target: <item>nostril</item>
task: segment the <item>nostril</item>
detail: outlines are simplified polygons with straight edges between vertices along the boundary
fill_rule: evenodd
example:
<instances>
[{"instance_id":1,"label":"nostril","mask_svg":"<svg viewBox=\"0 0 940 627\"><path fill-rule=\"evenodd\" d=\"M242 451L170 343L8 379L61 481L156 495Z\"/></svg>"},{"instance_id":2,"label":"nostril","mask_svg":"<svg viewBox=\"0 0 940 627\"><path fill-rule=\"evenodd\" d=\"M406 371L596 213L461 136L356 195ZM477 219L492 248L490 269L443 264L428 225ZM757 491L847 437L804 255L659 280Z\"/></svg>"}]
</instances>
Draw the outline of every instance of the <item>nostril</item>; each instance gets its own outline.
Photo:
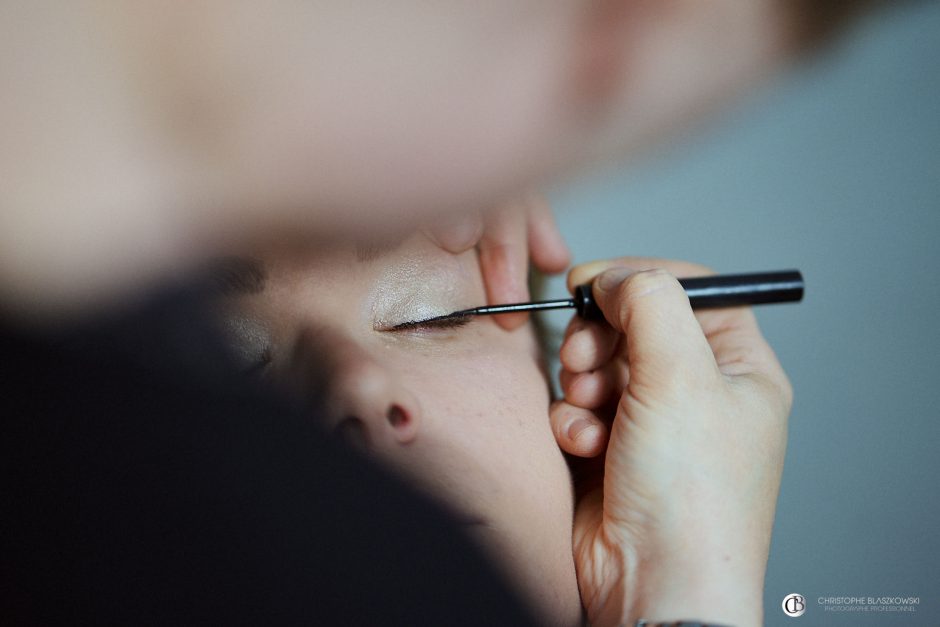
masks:
<instances>
[{"instance_id":1,"label":"nostril","mask_svg":"<svg viewBox=\"0 0 940 627\"><path fill-rule=\"evenodd\" d=\"M394 404L387 410L386 418L393 428L397 428L405 426L409 422L409 417L407 413L400 405Z\"/></svg>"},{"instance_id":2,"label":"nostril","mask_svg":"<svg viewBox=\"0 0 940 627\"><path fill-rule=\"evenodd\" d=\"M353 416L345 418L336 425L334 433L352 446L361 447L366 447L368 443L368 439L364 422L360 419Z\"/></svg>"}]
</instances>

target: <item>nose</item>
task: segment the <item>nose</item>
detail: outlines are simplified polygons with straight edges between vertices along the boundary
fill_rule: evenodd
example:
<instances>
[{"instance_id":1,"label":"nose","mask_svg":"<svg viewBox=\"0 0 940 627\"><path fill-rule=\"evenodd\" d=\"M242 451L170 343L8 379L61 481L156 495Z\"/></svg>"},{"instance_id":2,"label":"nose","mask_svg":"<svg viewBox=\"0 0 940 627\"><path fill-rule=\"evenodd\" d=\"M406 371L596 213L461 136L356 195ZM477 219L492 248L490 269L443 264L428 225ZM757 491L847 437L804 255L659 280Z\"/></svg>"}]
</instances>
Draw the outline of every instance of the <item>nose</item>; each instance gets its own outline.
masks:
<instances>
[{"instance_id":1,"label":"nose","mask_svg":"<svg viewBox=\"0 0 940 627\"><path fill-rule=\"evenodd\" d=\"M401 385L399 378L391 368L373 358L368 351L352 342L345 342L331 360L330 393L335 411L332 427L337 433L354 445L381 453L410 444L417 436L421 420L419 404L413 394Z\"/></svg>"}]
</instances>

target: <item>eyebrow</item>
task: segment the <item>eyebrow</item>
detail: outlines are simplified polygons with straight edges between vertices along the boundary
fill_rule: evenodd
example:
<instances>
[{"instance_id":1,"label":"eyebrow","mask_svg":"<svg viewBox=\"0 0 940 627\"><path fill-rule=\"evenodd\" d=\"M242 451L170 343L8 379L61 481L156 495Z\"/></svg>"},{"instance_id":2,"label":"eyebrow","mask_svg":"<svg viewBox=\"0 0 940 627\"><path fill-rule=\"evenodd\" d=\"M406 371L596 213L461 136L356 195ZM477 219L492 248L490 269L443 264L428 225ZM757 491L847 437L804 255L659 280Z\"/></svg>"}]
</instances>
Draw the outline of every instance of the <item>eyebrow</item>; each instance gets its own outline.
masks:
<instances>
[{"instance_id":1,"label":"eyebrow","mask_svg":"<svg viewBox=\"0 0 940 627\"><path fill-rule=\"evenodd\" d=\"M362 262L372 262L382 257L395 250L401 245L402 241L400 238L388 238L388 239L365 241L358 241L355 245L355 249L357 261Z\"/></svg>"},{"instance_id":2,"label":"eyebrow","mask_svg":"<svg viewBox=\"0 0 940 627\"><path fill-rule=\"evenodd\" d=\"M226 296L259 294L264 291L268 274L263 262L255 258L239 256L229 256L214 259L209 265L209 279L211 287L219 294ZM403 240L399 238L390 238L355 242L356 259L360 262L372 262L394 251L401 245Z\"/></svg>"},{"instance_id":3,"label":"eyebrow","mask_svg":"<svg viewBox=\"0 0 940 627\"><path fill-rule=\"evenodd\" d=\"M260 260L246 257L226 257L217 259L210 263L209 272L210 285L219 293L226 296L257 294L262 292L265 288L267 273L264 265Z\"/></svg>"}]
</instances>

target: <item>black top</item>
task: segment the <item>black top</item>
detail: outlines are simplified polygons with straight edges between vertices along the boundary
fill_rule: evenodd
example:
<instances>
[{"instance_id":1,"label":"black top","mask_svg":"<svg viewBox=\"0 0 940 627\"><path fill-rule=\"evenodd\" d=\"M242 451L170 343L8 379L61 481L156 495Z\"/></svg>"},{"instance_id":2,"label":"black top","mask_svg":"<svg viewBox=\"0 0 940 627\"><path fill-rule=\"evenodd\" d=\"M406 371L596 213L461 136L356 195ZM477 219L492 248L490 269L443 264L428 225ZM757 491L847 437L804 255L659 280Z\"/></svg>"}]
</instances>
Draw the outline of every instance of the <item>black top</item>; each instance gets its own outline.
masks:
<instances>
[{"instance_id":1,"label":"black top","mask_svg":"<svg viewBox=\"0 0 940 627\"><path fill-rule=\"evenodd\" d=\"M232 368L198 301L183 293L104 322L51 337L31 335L0 325L0 517L0 622L4 624L393 624L529 624L531 620L501 579L441 509L319 430L316 417L274 397Z\"/></svg>"}]
</instances>

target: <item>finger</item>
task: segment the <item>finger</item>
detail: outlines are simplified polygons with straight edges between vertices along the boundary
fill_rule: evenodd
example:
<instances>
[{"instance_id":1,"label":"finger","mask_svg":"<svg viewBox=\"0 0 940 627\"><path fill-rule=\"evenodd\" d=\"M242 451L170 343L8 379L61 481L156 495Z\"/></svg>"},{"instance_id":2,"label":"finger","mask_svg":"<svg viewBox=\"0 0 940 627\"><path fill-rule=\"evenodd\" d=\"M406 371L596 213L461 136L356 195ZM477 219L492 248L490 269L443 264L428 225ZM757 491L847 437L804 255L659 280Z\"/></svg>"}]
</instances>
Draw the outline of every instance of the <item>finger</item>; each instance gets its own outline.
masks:
<instances>
[{"instance_id":1,"label":"finger","mask_svg":"<svg viewBox=\"0 0 940 627\"><path fill-rule=\"evenodd\" d=\"M569 272L567 283L569 291L573 292L575 287L591 282L598 275L610 269L620 268L637 272L659 268L666 270L678 278L714 275L714 271L704 266L687 262L649 257L637 257L627 256L613 259L590 262L576 266Z\"/></svg>"},{"instance_id":2,"label":"finger","mask_svg":"<svg viewBox=\"0 0 940 627\"><path fill-rule=\"evenodd\" d=\"M563 337L563 341L570 337L571 335L584 328L587 323L587 321L577 316L572 316L567 325Z\"/></svg>"},{"instance_id":3,"label":"finger","mask_svg":"<svg viewBox=\"0 0 940 627\"><path fill-rule=\"evenodd\" d=\"M566 394L567 390L570 386L574 378L578 376L578 373L573 373L563 369L559 370L559 382L562 393Z\"/></svg>"},{"instance_id":4,"label":"finger","mask_svg":"<svg viewBox=\"0 0 940 627\"><path fill-rule=\"evenodd\" d=\"M605 369L589 372L574 374L566 379L567 385L563 386L564 400L571 405L586 409L596 410L610 403L612 396L617 390L614 385L612 375Z\"/></svg>"},{"instance_id":5,"label":"finger","mask_svg":"<svg viewBox=\"0 0 940 627\"><path fill-rule=\"evenodd\" d=\"M559 383L564 400L573 405L598 412L602 412L606 409L612 409L616 404L622 391L629 385L629 369L624 361L611 362L594 371L582 373L573 373L561 368L559 372Z\"/></svg>"},{"instance_id":6,"label":"finger","mask_svg":"<svg viewBox=\"0 0 940 627\"><path fill-rule=\"evenodd\" d=\"M720 372L728 378L737 378L744 377L754 379L760 384L765 386L787 409L792 402L792 389L788 378L774 352L762 334L752 309L748 308L709 311L709 318L703 325L706 329L706 336L714 355ZM782 413L789 413L788 409Z\"/></svg>"},{"instance_id":7,"label":"finger","mask_svg":"<svg viewBox=\"0 0 940 627\"><path fill-rule=\"evenodd\" d=\"M470 249L478 243L483 233L484 224L482 215L478 212L471 211L455 216L450 216L440 219L428 226L425 230L428 235L437 245L451 253L458 254Z\"/></svg>"},{"instance_id":8,"label":"finger","mask_svg":"<svg viewBox=\"0 0 940 627\"><path fill-rule=\"evenodd\" d=\"M584 372L597 369L610 360L617 348L619 335L613 328L606 324L584 322L580 328L573 332L564 340L560 349L559 357L563 367L572 372Z\"/></svg>"},{"instance_id":9,"label":"finger","mask_svg":"<svg viewBox=\"0 0 940 627\"><path fill-rule=\"evenodd\" d=\"M623 390L630 382L630 367L627 362L625 348L621 348L624 343L623 337L605 323L609 330L608 332L614 334L618 339L615 345L615 353L619 354L623 353L623 358L613 356L595 368L574 371L567 368L563 364L558 373L559 384L563 393L567 392L575 378L580 375L602 370L610 380L610 386L616 390Z\"/></svg>"},{"instance_id":10,"label":"finger","mask_svg":"<svg viewBox=\"0 0 940 627\"><path fill-rule=\"evenodd\" d=\"M529 296L527 281L528 276L528 251L526 221L526 212L517 205L490 212L486 217L483 234L478 244L480 263L485 286L488 304L502 304L528 301ZM526 321L527 315L523 313L494 315L498 324L507 330L511 330L520 326Z\"/></svg>"},{"instance_id":11,"label":"finger","mask_svg":"<svg viewBox=\"0 0 940 627\"><path fill-rule=\"evenodd\" d=\"M529 251L533 265L538 269L548 274L557 274L564 271L570 263L570 252L559 230L551 207L545 198L540 194L533 192L527 196L528 217L528 237Z\"/></svg>"},{"instance_id":12,"label":"finger","mask_svg":"<svg viewBox=\"0 0 940 627\"><path fill-rule=\"evenodd\" d=\"M776 359L761 332L755 315L750 307L736 307L738 308L718 309L704 312L698 317L718 363L725 373L731 375L746 372L753 365L771 360L776 364Z\"/></svg>"},{"instance_id":13,"label":"finger","mask_svg":"<svg viewBox=\"0 0 940 627\"><path fill-rule=\"evenodd\" d=\"M712 349L716 361L722 373L729 376L760 373L770 376L772 380L785 388L789 383L773 351L762 336L753 311L746 307L700 310L695 315ZM713 270L701 265L680 261L641 257L624 257L616 259L599 261L577 266L569 273L568 282L569 288L591 282L598 274L613 268L622 268L637 271L658 267L666 270L678 277L705 276L714 274Z\"/></svg>"},{"instance_id":14,"label":"finger","mask_svg":"<svg viewBox=\"0 0 940 627\"><path fill-rule=\"evenodd\" d=\"M657 403L682 400L687 390L709 385L709 378L717 379L720 375L714 356L702 329L692 311L688 297L676 278L668 272L660 269L637 272L622 268L616 268L600 273L593 282L593 292L598 305L613 328L625 335L627 355L630 371L630 393L641 401L646 400Z\"/></svg>"},{"instance_id":15,"label":"finger","mask_svg":"<svg viewBox=\"0 0 940 627\"><path fill-rule=\"evenodd\" d=\"M594 413L589 410L573 406L563 401L556 401L551 407L549 412L552 429L559 447L565 452L578 457L593 457L602 453L606 446L609 435L608 427Z\"/></svg>"}]
</instances>

